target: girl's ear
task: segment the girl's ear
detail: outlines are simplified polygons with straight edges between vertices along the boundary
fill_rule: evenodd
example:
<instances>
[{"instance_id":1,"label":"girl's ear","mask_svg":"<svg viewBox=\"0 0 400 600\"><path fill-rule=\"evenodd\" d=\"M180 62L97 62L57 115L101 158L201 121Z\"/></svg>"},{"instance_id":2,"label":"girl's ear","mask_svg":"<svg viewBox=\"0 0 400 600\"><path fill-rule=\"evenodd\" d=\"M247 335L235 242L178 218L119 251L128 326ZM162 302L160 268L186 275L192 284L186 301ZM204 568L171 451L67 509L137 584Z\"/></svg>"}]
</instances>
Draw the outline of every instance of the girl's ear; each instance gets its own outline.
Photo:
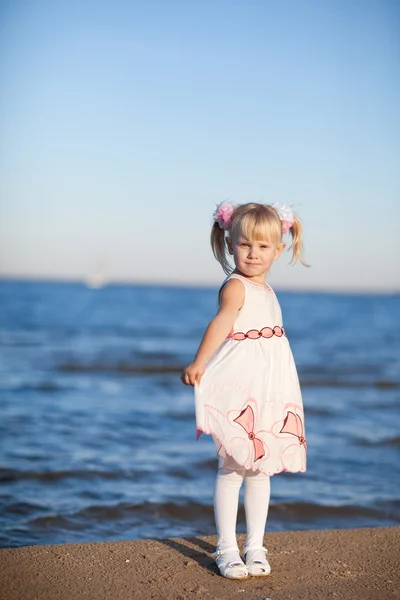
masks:
<instances>
[{"instance_id":1,"label":"girl's ear","mask_svg":"<svg viewBox=\"0 0 400 600\"><path fill-rule=\"evenodd\" d=\"M230 237L226 237L226 242L229 254L232 255L233 255L233 250L232 241Z\"/></svg>"},{"instance_id":2,"label":"girl's ear","mask_svg":"<svg viewBox=\"0 0 400 600\"><path fill-rule=\"evenodd\" d=\"M282 242L277 246L274 257L274 260L277 260L281 254L284 249L286 245L286 244Z\"/></svg>"}]
</instances>

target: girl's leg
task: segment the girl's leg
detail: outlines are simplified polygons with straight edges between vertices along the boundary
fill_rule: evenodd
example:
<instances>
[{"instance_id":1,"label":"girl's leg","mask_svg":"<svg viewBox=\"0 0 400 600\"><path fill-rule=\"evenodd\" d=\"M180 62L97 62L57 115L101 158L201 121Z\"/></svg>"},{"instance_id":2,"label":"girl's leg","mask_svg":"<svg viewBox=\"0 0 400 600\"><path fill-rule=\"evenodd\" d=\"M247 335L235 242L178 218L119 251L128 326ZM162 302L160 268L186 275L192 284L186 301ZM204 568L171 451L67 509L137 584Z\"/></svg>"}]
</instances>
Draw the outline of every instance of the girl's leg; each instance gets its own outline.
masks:
<instances>
[{"instance_id":1,"label":"girl's leg","mask_svg":"<svg viewBox=\"0 0 400 600\"><path fill-rule=\"evenodd\" d=\"M236 530L236 526L238 507L239 493L245 471L244 468L240 467L232 458L228 456L223 467L219 468L216 481L214 500L214 512L218 538L217 549L222 550L229 548L237 549Z\"/></svg>"},{"instance_id":2,"label":"girl's leg","mask_svg":"<svg viewBox=\"0 0 400 600\"><path fill-rule=\"evenodd\" d=\"M259 549L263 547L263 540L268 512L270 496L270 477L262 472L247 470L244 477L245 485L244 505L245 509L247 533L245 549L255 548Z\"/></svg>"}]
</instances>

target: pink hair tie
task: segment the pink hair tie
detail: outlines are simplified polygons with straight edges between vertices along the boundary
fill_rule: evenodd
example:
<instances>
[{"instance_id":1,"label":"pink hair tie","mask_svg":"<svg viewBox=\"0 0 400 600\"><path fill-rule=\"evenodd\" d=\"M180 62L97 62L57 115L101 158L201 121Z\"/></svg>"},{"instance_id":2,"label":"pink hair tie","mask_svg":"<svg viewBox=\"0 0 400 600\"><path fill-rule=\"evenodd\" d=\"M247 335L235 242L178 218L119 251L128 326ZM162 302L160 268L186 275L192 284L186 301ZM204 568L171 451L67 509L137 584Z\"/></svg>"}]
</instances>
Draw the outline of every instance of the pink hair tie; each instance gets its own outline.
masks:
<instances>
[{"instance_id":1,"label":"pink hair tie","mask_svg":"<svg viewBox=\"0 0 400 600\"><path fill-rule=\"evenodd\" d=\"M228 230L230 229L232 221L232 215L236 207L235 203L224 201L217 205L213 215L214 220L218 223L221 229Z\"/></svg>"},{"instance_id":2,"label":"pink hair tie","mask_svg":"<svg viewBox=\"0 0 400 600\"><path fill-rule=\"evenodd\" d=\"M291 207L287 204L280 205L279 203L273 203L272 206L278 214L281 221L282 233L283 234L287 233L292 226L294 222L295 216L294 218L294 213Z\"/></svg>"}]
</instances>

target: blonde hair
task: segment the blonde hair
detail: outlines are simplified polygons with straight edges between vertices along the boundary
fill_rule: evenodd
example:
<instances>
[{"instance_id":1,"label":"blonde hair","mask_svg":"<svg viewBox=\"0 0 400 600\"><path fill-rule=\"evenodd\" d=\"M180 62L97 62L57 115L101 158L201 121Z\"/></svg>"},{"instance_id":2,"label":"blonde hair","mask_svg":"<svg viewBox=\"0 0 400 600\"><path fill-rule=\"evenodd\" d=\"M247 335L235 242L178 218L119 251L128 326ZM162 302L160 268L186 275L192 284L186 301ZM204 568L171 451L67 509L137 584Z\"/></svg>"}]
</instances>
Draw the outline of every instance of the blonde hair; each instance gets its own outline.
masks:
<instances>
[{"instance_id":1,"label":"blonde hair","mask_svg":"<svg viewBox=\"0 0 400 600\"><path fill-rule=\"evenodd\" d=\"M247 203L236 207L232 213L231 224L228 234L229 237L236 239L242 234L249 240L270 240L276 247L282 242L282 226L280 218L277 212L272 206L258 203ZM221 265L225 273L228 275L232 273L232 268L228 261L228 252L225 235L225 230L221 228L218 222L214 221L211 232L211 246L215 257ZM304 261L303 254L303 244L302 225L299 219L295 216L294 221L289 230L292 237L292 243L289 249L292 249L292 257L289 264L295 264L298 260L305 266L310 266Z\"/></svg>"}]
</instances>

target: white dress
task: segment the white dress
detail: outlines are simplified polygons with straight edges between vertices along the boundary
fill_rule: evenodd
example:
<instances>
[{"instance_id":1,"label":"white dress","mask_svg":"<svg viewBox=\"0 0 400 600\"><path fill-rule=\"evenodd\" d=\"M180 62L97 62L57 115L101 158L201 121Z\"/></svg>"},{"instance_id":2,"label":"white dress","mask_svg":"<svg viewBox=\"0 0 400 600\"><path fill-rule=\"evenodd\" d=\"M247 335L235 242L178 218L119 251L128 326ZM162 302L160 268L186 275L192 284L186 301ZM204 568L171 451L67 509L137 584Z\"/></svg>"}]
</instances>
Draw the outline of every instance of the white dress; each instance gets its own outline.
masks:
<instances>
[{"instance_id":1,"label":"white dress","mask_svg":"<svg viewBox=\"0 0 400 600\"><path fill-rule=\"evenodd\" d=\"M281 309L275 294L270 286L255 283L238 274L232 274L226 281L233 277L242 281L245 289L245 301L235 320L231 334L221 345L207 363L205 372L199 385L195 385L195 398L197 437L204 433L212 435L222 462L229 455L247 469L258 470L270 475L284 471L297 472L306 470L306 447L302 398L296 368L290 346L283 327Z\"/></svg>"}]
</instances>

